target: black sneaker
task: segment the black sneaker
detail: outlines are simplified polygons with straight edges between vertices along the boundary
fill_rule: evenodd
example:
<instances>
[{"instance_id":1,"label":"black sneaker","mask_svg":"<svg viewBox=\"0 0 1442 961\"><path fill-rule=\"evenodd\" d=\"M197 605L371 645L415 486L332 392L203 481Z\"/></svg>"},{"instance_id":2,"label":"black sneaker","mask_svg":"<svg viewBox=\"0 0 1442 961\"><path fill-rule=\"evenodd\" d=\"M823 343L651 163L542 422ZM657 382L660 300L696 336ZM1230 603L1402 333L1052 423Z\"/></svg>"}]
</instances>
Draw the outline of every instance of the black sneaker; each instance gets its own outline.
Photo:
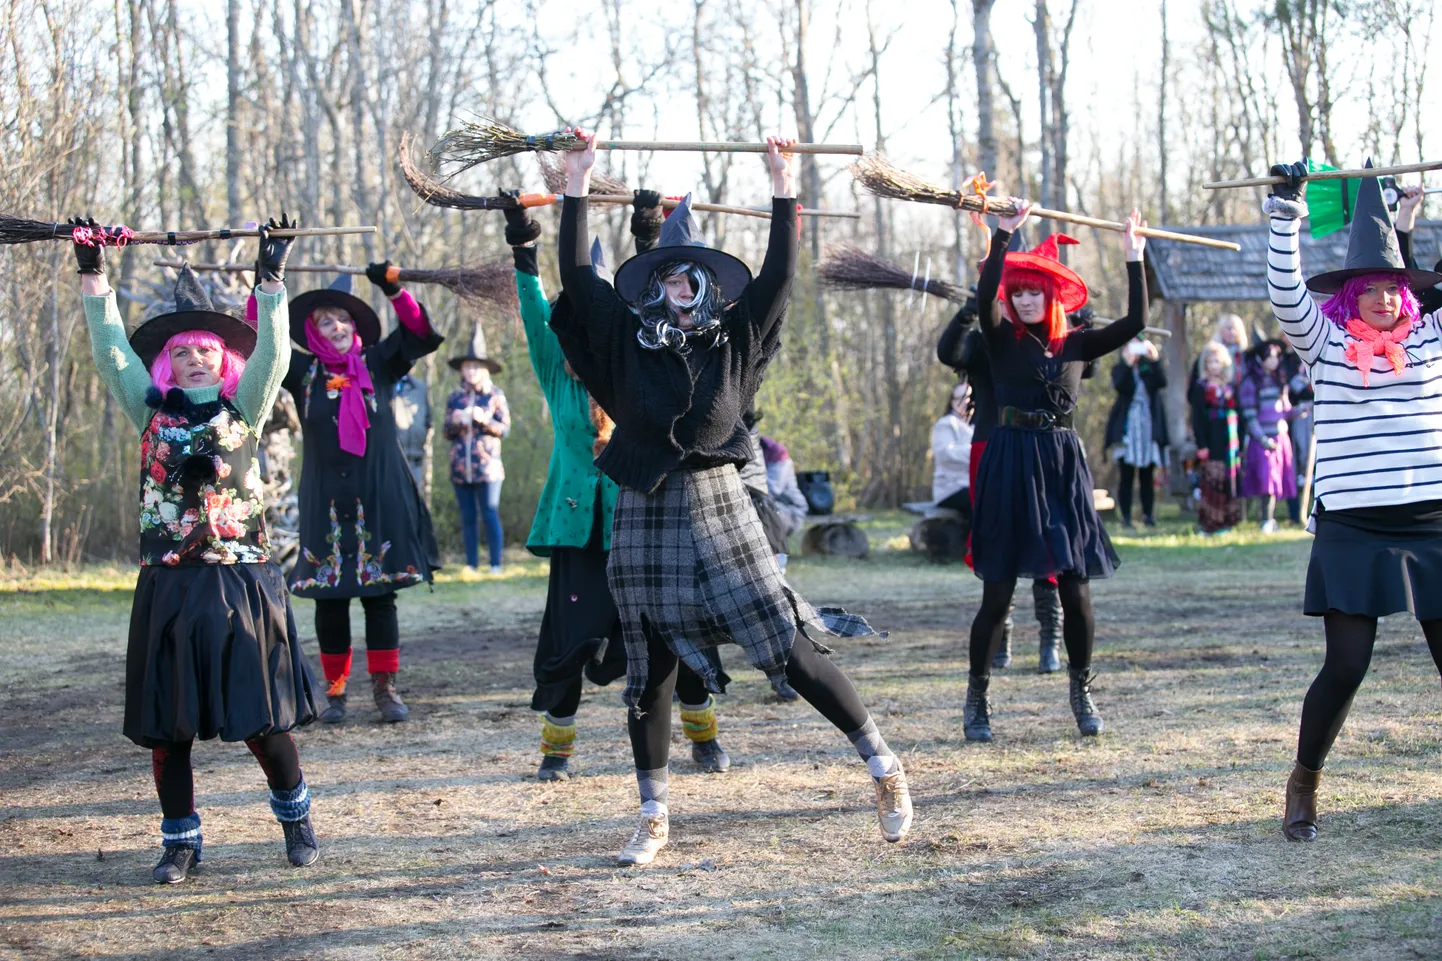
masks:
<instances>
[{"instance_id":1,"label":"black sneaker","mask_svg":"<svg viewBox=\"0 0 1442 961\"><path fill-rule=\"evenodd\" d=\"M729 768L729 758L717 739L712 739L708 741L692 743L692 755L694 762L706 773L725 773Z\"/></svg>"},{"instance_id":2,"label":"black sneaker","mask_svg":"<svg viewBox=\"0 0 1442 961\"><path fill-rule=\"evenodd\" d=\"M188 846L165 847L162 857L152 872L153 882L163 884L175 884L186 880L190 873L199 869L199 860L196 849Z\"/></svg>"},{"instance_id":3,"label":"black sneaker","mask_svg":"<svg viewBox=\"0 0 1442 961\"><path fill-rule=\"evenodd\" d=\"M543 758L537 773L537 780L542 782L553 781L566 781L570 779L570 773L568 769L569 758L547 755Z\"/></svg>"},{"instance_id":4,"label":"black sneaker","mask_svg":"<svg viewBox=\"0 0 1442 961\"><path fill-rule=\"evenodd\" d=\"M318 859L319 854L318 843L314 833L309 816L299 821L281 823L284 832L287 856L292 866L301 867L311 865Z\"/></svg>"}]
</instances>

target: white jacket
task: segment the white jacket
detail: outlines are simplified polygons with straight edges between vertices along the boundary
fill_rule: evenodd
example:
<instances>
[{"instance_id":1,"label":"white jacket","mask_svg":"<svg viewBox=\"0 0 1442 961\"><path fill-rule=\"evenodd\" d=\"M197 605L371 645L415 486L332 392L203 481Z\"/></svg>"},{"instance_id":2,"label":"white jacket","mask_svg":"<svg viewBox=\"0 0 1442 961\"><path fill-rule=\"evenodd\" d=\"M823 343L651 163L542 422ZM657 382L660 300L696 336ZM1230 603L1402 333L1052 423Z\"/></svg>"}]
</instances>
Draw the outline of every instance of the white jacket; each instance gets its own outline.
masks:
<instances>
[{"instance_id":1,"label":"white jacket","mask_svg":"<svg viewBox=\"0 0 1442 961\"><path fill-rule=\"evenodd\" d=\"M931 436L931 443L934 466L932 486L932 501L939 501L970 485L969 470L972 440L974 427L953 412L948 412L933 425Z\"/></svg>"}]
</instances>

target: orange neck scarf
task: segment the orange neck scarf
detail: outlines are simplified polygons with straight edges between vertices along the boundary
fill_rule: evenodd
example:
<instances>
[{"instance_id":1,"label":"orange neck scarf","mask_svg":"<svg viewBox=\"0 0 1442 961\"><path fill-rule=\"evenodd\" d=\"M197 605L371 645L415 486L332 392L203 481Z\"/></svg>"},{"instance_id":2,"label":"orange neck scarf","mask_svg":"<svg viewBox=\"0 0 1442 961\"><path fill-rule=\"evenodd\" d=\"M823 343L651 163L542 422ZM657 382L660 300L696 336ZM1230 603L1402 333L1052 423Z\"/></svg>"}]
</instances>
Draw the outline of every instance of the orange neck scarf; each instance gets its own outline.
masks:
<instances>
[{"instance_id":1,"label":"orange neck scarf","mask_svg":"<svg viewBox=\"0 0 1442 961\"><path fill-rule=\"evenodd\" d=\"M1390 363L1395 374L1400 375L1407 366L1407 357L1401 343L1410 335L1414 321L1401 324L1389 331L1380 331L1355 317L1346 323L1345 330L1354 340L1347 345L1345 356L1361 373L1363 385L1368 387L1373 358L1380 353Z\"/></svg>"}]
</instances>

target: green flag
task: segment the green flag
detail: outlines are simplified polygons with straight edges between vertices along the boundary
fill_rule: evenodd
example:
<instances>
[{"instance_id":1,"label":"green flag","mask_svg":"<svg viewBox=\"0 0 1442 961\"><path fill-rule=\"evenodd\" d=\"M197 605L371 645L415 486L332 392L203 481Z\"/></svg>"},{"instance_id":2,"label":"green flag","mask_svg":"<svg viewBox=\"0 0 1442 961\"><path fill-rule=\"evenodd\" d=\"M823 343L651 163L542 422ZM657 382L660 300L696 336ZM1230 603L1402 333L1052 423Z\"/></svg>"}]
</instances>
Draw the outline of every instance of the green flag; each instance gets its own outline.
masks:
<instances>
[{"instance_id":1,"label":"green flag","mask_svg":"<svg viewBox=\"0 0 1442 961\"><path fill-rule=\"evenodd\" d=\"M1353 179L1342 180L1332 179L1308 181L1306 199L1309 211L1310 234L1314 240L1323 238L1342 229L1351 222L1360 181ZM1307 163L1309 172L1338 169L1314 162L1309 159Z\"/></svg>"}]
</instances>

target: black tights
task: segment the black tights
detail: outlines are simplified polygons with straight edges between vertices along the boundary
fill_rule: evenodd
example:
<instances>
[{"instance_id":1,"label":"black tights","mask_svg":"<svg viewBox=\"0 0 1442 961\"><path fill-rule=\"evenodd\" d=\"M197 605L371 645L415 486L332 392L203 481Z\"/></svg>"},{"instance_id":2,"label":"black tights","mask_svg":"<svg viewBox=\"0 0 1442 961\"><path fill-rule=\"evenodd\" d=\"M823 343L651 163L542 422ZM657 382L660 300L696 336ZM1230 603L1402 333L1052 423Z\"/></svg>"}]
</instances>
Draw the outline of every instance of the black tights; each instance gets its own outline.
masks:
<instances>
[{"instance_id":1,"label":"black tights","mask_svg":"<svg viewBox=\"0 0 1442 961\"><path fill-rule=\"evenodd\" d=\"M710 695L700 677L688 666L677 659L679 664L674 689L682 704L694 706L706 704ZM567 688L560 701L546 713L555 718L573 717L577 714L582 696L582 676L578 675Z\"/></svg>"},{"instance_id":2,"label":"black tights","mask_svg":"<svg viewBox=\"0 0 1442 961\"><path fill-rule=\"evenodd\" d=\"M152 749L152 762L154 781L164 817L172 819L185 818L194 812L194 783L191 756L193 740L166 744ZM294 790L302 780L298 752L290 733L279 733L249 739L245 743L260 764L272 789L279 791Z\"/></svg>"},{"instance_id":3,"label":"black tights","mask_svg":"<svg viewBox=\"0 0 1442 961\"><path fill-rule=\"evenodd\" d=\"M636 711L628 712L628 727L636 768L642 772L667 767L671 737L671 697L677 683L679 659L663 641L648 633L648 680L636 707L643 715L637 718ZM800 695L843 733L850 734L866 726L869 714L849 678L825 656L816 652L811 641L798 631L785 672L787 680Z\"/></svg>"},{"instance_id":4,"label":"black tights","mask_svg":"<svg viewBox=\"0 0 1442 961\"><path fill-rule=\"evenodd\" d=\"M345 655L351 648L351 632L348 597L315 600L315 627L321 653ZM399 636L395 592L360 598L365 618L367 650L395 650L399 648Z\"/></svg>"},{"instance_id":5,"label":"black tights","mask_svg":"<svg viewBox=\"0 0 1442 961\"><path fill-rule=\"evenodd\" d=\"M981 679L989 676L993 657L999 648L1002 640L1002 627L1009 612L1016 583L1014 579L1006 581L984 581L982 601L971 628L969 655L970 674ZM1094 644L1095 621L1087 579L1073 573L1064 573L1057 576L1058 590L1063 610L1063 636L1070 668L1080 670L1089 668Z\"/></svg>"},{"instance_id":6,"label":"black tights","mask_svg":"<svg viewBox=\"0 0 1442 961\"><path fill-rule=\"evenodd\" d=\"M1326 649L1323 665L1304 698L1298 742L1297 761L1308 769L1320 770L1349 712L1353 698L1368 670L1376 638L1377 618L1333 612L1324 616ZM1438 669L1442 672L1442 619L1420 622L1428 647Z\"/></svg>"},{"instance_id":7,"label":"black tights","mask_svg":"<svg viewBox=\"0 0 1442 961\"><path fill-rule=\"evenodd\" d=\"M1132 515L1132 490L1133 478L1136 477L1143 517L1153 517L1155 492L1154 483L1154 465L1137 468L1123 462L1119 465L1119 481L1118 504L1122 517L1129 522Z\"/></svg>"}]
</instances>

